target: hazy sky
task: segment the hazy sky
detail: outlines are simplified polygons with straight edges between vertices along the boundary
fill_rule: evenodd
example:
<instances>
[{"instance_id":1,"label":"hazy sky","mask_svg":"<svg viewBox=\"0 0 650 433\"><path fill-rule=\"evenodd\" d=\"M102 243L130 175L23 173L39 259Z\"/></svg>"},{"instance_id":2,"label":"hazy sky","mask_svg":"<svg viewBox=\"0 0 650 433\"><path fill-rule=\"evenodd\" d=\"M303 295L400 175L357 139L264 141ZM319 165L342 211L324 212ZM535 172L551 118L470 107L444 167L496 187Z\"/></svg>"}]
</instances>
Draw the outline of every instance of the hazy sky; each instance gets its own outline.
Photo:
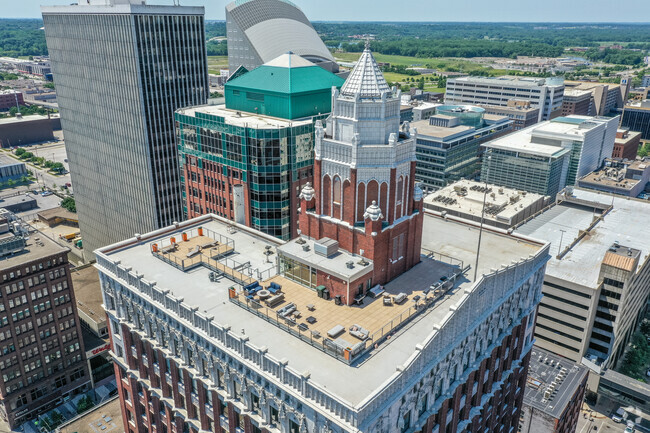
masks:
<instances>
[{"instance_id":1,"label":"hazy sky","mask_svg":"<svg viewBox=\"0 0 650 433\"><path fill-rule=\"evenodd\" d=\"M610 0L447 0L410 0L399 2L392 0L294 0L311 20L342 21L527 21L542 22L549 21L558 22L650 22L650 0L628 0L619 4ZM68 4L79 0L0 0L0 17L40 17L39 5ZM180 0L182 5L205 5L207 19L224 19L224 6L232 0ZM149 0L149 3L171 4L173 0Z\"/></svg>"}]
</instances>

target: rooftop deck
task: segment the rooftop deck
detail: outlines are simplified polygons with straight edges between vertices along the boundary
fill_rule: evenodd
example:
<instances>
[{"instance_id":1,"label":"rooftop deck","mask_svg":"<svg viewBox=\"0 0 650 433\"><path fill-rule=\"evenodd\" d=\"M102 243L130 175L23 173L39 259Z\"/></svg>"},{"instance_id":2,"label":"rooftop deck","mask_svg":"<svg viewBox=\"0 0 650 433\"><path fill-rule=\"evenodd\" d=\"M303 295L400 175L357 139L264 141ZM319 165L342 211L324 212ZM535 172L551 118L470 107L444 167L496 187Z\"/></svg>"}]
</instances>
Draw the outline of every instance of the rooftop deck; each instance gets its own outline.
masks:
<instances>
[{"instance_id":1,"label":"rooftop deck","mask_svg":"<svg viewBox=\"0 0 650 433\"><path fill-rule=\"evenodd\" d=\"M240 306L341 360L350 361L389 339L406 322L447 298L454 292L455 285L462 279L463 263L449 264L423 255L422 261L411 270L382 287L383 292L376 297L366 296L356 306L338 305L331 299L327 300L318 296L318 292L279 275L264 281L262 285L267 288L273 281L281 286L282 301L270 307L265 304L270 295L264 291L249 296L243 291L236 292L230 300ZM290 314L285 315L281 313L292 306ZM343 352L349 348L350 354Z\"/></svg>"},{"instance_id":2,"label":"rooftop deck","mask_svg":"<svg viewBox=\"0 0 650 433\"><path fill-rule=\"evenodd\" d=\"M409 365L416 356L416 347L440 336L454 316L450 307L457 308L467 297L474 283L461 278L452 291L397 329L387 344L383 344L352 365L341 362L314 345L307 344L295 336L297 325L283 330L259 315L254 314L229 301L229 289L234 282L224 276L213 281L209 277L212 271L205 266L195 266L184 271L178 266L173 266L152 254L152 242L161 245L172 236L180 240L183 231L192 234L200 227L210 230L203 233L214 239L219 235L231 239L235 244L235 251L219 261L223 263L225 259L256 265L260 273L266 273L261 283L275 277L269 273L276 268L274 257L265 255L266 248L283 245L282 241L241 226L233 227L231 222L214 215L206 216L148 234L141 239L134 238L99 250L97 267L103 272L123 275L121 268L142 277L140 283L143 297L153 303L161 296L166 299L166 312L179 321L183 320L175 305L197 309L195 314L206 318L212 327L222 330L231 338L244 338L243 346L261 349L267 366L286 361L292 374L309 374L311 383L317 384L341 401L354 405L360 404L396 375L396 367ZM425 214L423 248L435 250L468 263L474 263L479 228ZM485 230L478 276L540 253L546 246ZM430 274L432 268L424 261L386 286L388 292L405 291L417 292L430 281L437 281L457 264L437 256L432 261L440 267L438 274ZM363 308L337 306L330 300L326 306L314 303L317 320L325 328L329 308L340 311L337 322L346 327L346 340L355 341L349 334L349 327L357 317L344 314L356 314L357 310L370 313L373 309L386 310L376 301L368 303L364 300ZM299 302L318 299L310 289L302 287L307 298ZM386 324L400 312L392 306L394 314L385 316ZM210 338L221 345L221 331ZM288 283L282 287L288 294L292 289ZM303 308L305 318L312 314ZM196 328L196 333L204 333L203 329ZM456 332L456 326L447 332ZM250 361L257 369L259 364ZM372 322L363 322L370 327Z\"/></svg>"},{"instance_id":3,"label":"rooftop deck","mask_svg":"<svg viewBox=\"0 0 650 433\"><path fill-rule=\"evenodd\" d=\"M239 261L229 256L236 253L234 240L203 228L198 228L181 234L181 238L170 237L151 244L152 253L160 259L182 270L187 271L198 266L203 266L212 271L215 279L225 276L242 285L248 285L265 275L257 269L251 266L256 265L249 261ZM266 272L270 276L275 272Z\"/></svg>"}]
</instances>

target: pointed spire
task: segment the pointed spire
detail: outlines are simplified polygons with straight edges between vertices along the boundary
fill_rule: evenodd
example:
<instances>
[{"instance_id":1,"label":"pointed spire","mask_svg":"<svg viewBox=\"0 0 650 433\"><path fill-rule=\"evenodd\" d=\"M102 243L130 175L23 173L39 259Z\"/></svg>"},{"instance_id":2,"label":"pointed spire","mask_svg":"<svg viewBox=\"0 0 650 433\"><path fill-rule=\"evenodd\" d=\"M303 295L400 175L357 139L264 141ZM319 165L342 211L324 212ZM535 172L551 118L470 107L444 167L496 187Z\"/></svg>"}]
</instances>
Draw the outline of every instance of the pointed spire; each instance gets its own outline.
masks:
<instances>
[{"instance_id":1,"label":"pointed spire","mask_svg":"<svg viewBox=\"0 0 650 433\"><path fill-rule=\"evenodd\" d=\"M359 60L346 81L342 86L340 94L349 97L355 97L358 95L362 98L380 98L384 92L390 92L390 89L369 47L369 41L366 41L366 47Z\"/></svg>"}]
</instances>

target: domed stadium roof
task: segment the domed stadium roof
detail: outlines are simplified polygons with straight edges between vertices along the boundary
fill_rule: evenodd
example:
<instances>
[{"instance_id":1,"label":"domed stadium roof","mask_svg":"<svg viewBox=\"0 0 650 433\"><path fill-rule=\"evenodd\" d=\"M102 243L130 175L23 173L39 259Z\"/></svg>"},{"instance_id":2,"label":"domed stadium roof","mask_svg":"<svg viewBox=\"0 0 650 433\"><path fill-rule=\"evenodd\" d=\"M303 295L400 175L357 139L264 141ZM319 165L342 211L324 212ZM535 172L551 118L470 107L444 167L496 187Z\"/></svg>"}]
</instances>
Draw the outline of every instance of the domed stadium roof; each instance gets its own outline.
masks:
<instances>
[{"instance_id":1,"label":"domed stadium roof","mask_svg":"<svg viewBox=\"0 0 650 433\"><path fill-rule=\"evenodd\" d=\"M238 0L226 6L228 33L229 60L231 64L231 71L241 65L250 69L268 62L289 51L294 53L315 63L326 63L330 65L329 70L338 69L335 60L303 12L291 2L283 0Z\"/></svg>"}]
</instances>

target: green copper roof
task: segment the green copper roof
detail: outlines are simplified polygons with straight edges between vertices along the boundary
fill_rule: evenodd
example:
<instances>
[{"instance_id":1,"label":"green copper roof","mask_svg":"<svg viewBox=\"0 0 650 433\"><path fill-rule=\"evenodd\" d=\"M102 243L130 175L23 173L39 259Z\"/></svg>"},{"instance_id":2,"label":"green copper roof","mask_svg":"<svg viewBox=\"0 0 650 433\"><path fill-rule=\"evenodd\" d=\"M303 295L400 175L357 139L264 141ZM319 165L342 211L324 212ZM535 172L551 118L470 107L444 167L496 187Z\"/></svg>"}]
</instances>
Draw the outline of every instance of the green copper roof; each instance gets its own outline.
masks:
<instances>
[{"instance_id":1,"label":"green copper roof","mask_svg":"<svg viewBox=\"0 0 650 433\"><path fill-rule=\"evenodd\" d=\"M339 87L343 85L344 80L332 73L298 56L291 54L286 54L270 62L227 82L226 87L236 88L262 92L271 92L287 94L296 94L328 89L334 86Z\"/></svg>"}]
</instances>

